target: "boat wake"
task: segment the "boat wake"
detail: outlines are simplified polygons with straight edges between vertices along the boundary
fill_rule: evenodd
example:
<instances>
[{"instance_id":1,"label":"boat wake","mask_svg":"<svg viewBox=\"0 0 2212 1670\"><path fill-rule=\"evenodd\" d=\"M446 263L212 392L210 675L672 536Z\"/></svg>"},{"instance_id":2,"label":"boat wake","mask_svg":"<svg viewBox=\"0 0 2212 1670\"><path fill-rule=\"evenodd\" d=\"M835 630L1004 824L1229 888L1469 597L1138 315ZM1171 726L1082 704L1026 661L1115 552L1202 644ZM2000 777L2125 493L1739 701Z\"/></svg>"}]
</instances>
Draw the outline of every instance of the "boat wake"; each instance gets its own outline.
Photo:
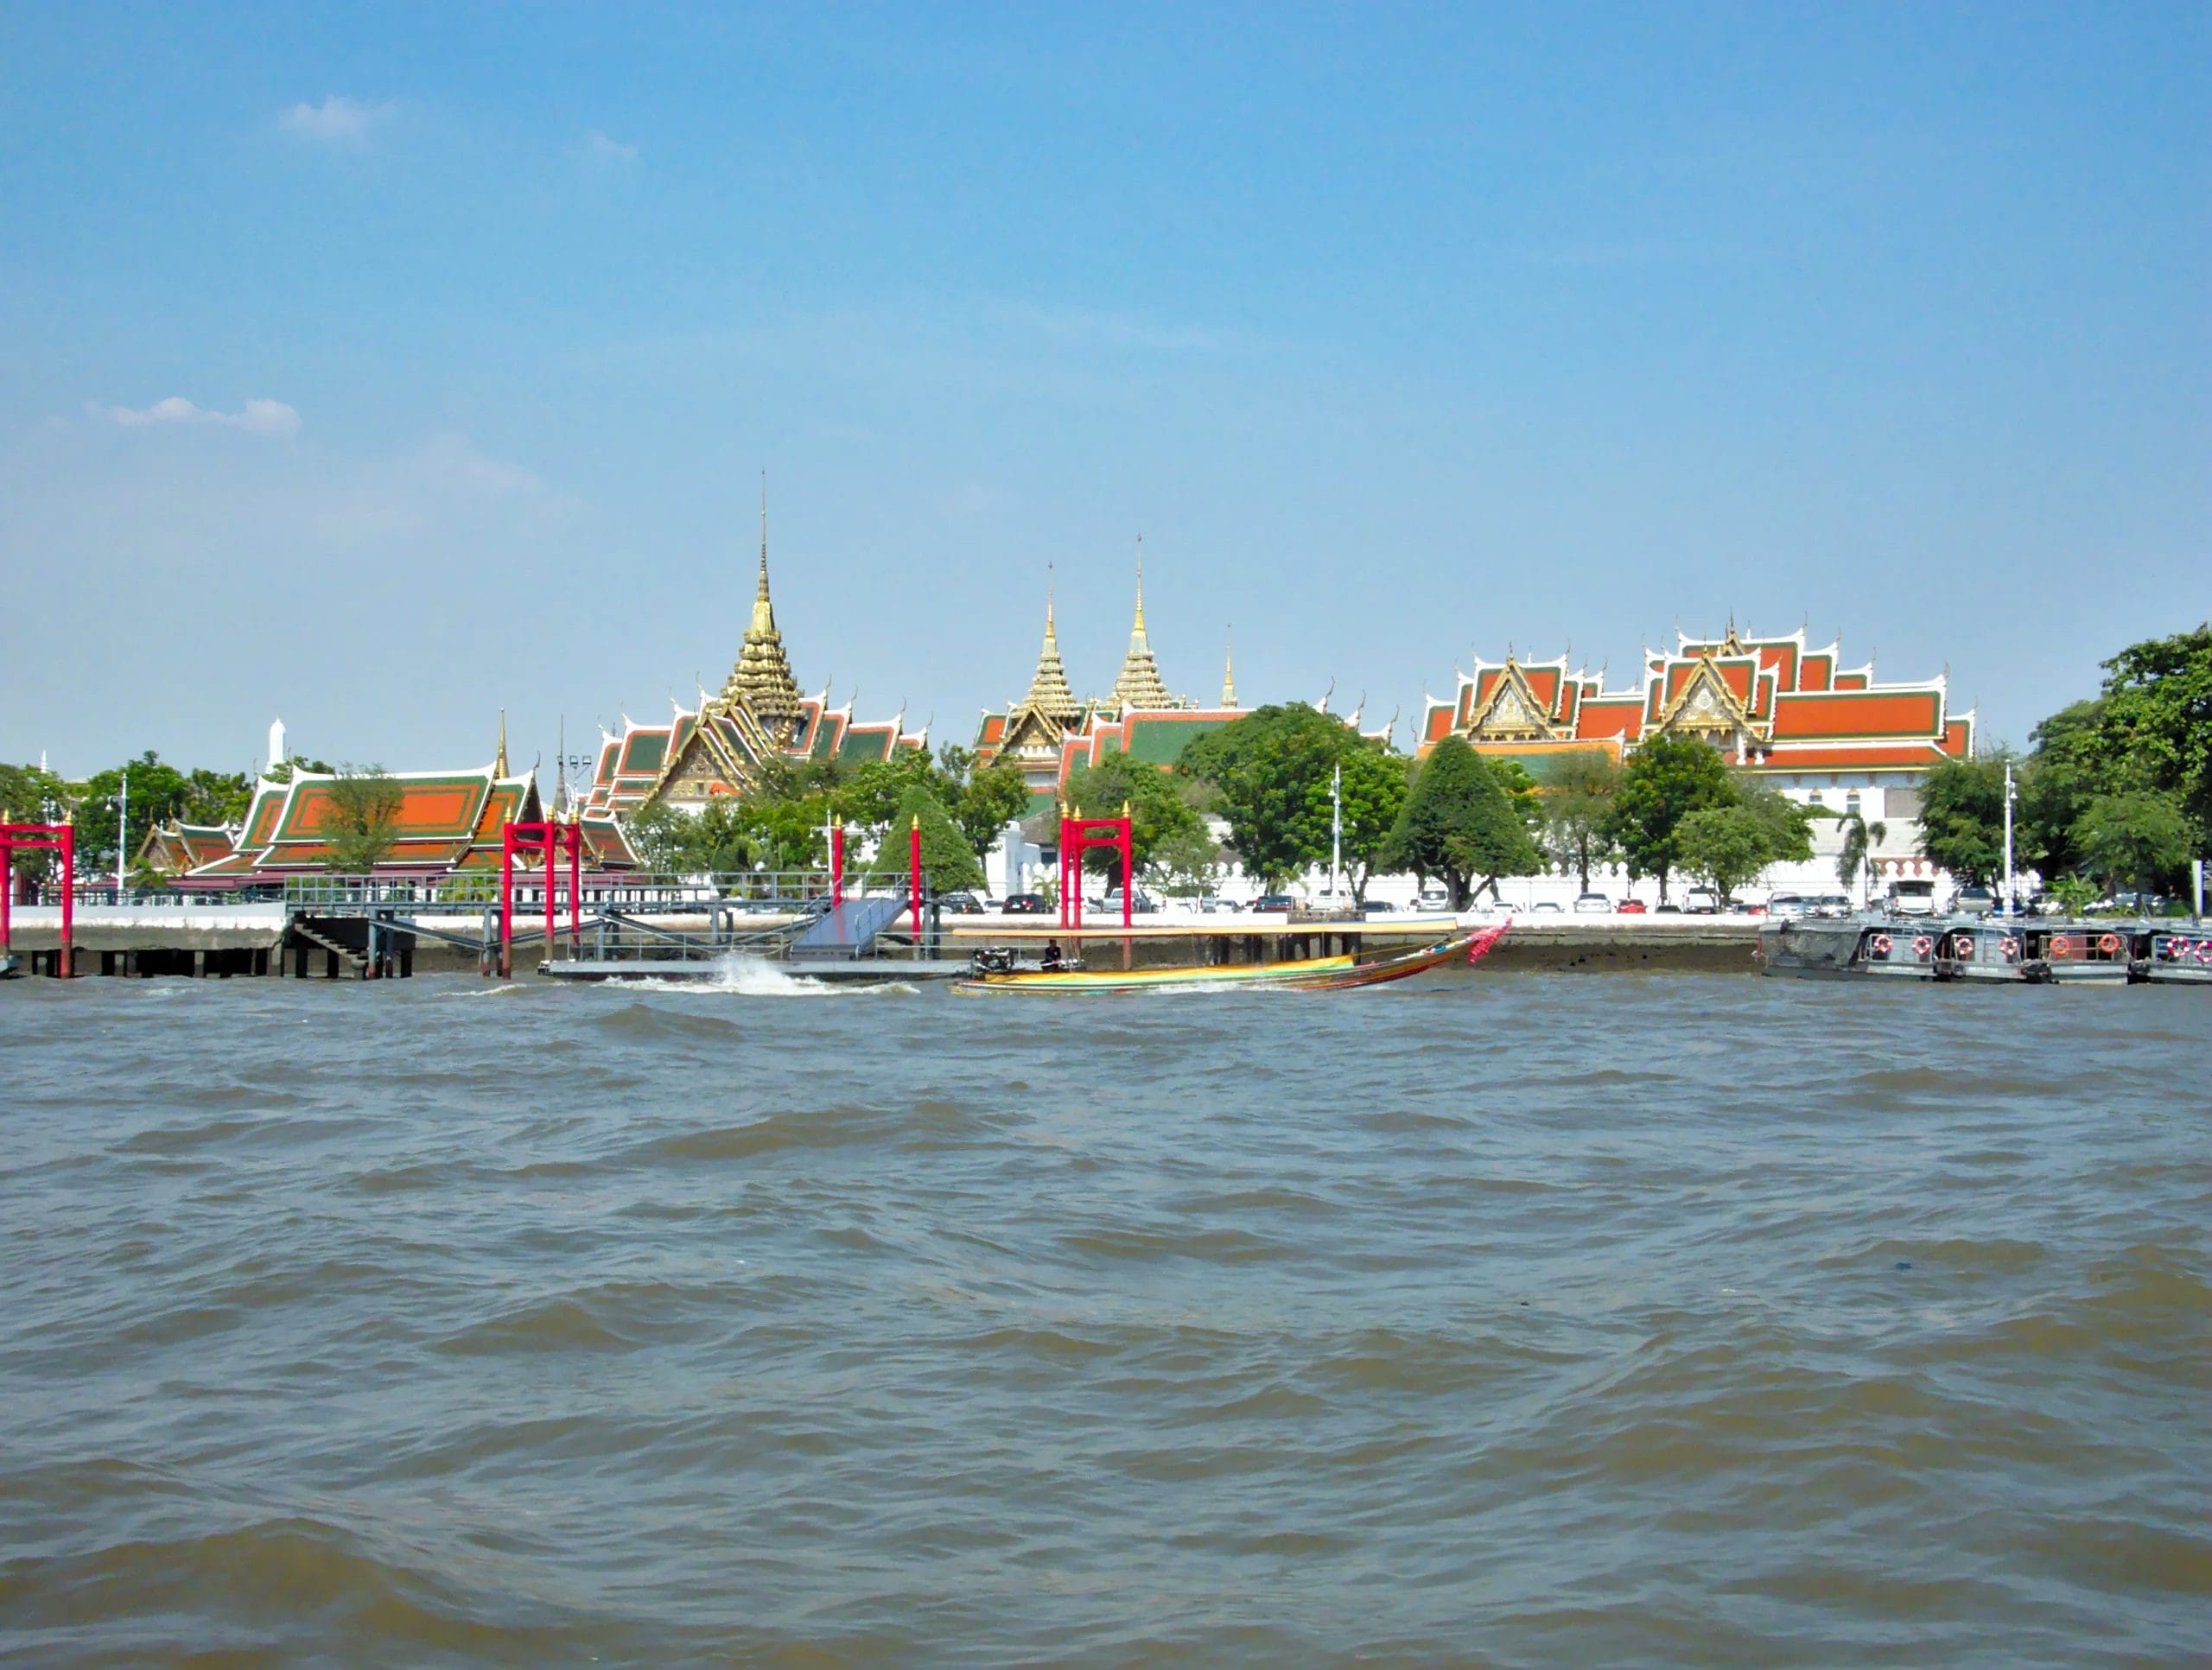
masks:
<instances>
[{"instance_id":1,"label":"boat wake","mask_svg":"<svg viewBox=\"0 0 2212 1670\"><path fill-rule=\"evenodd\" d=\"M918 987L910 982L887 979L881 982L836 982L811 980L788 973L783 967L755 956L733 956L720 959L712 979L681 980L650 977L613 979L602 983L610 987L723 996L734 994L748 996L785 998L816 998L918 994Z\"/></svg>"}]
</instances>

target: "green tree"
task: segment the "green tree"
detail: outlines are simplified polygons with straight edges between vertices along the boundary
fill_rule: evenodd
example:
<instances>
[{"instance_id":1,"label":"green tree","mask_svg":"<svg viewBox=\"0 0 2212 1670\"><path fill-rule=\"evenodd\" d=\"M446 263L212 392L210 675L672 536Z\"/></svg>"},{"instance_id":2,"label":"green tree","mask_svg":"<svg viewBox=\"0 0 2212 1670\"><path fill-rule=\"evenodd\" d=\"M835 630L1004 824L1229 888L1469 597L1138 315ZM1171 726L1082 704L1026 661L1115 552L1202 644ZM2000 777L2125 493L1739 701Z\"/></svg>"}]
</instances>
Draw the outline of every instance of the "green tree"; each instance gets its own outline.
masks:
<instances>
[{"instance_id":1,"label":"green tree","mask_svg":"<svg viewBox=\"0 0 2212 1670\"><path fill-rule=\"evenodd\" d=\"M1068 803L1085 815L1103 817L1118 816L1125 803L1132 809L1133 873L1148 871L1163 841L1204 826L1183 797L1173 778L1151 765L1120 754L1109 754L1096 765L1071 772L1065 789ZM1086 855L1086 868L1119 883L1119 854L1095 850Z\"/></svg>"},{"instance_id":2,"label":"green tree","mask_svg":"<svg viewBox=\"0 0 2212 1670\"><path fill-rule=\"evenodd\" d=\"M1610 754L1596 749L1566 753L1550 776L1542 797L1542 841L1548 853L1562 871L1571 869L1578 875L1580 892L1590 892L1590 872L1611 860L1616 849L1608 822L1620 780L1620 766Z\"/></svg>"},{"instance_id":3,"label":"green tree","mask_svg":"<svg viewBox=\"0 0 2212 1670\"><path fill-rule=\"evenodd\" d=\"M1815 819L1832 815L1792 800L1748 773L1735 773L1732 778L1734 803L1749 815L1761 829L1764 848L1760 869L1774 863L1808 861L1814 855L1812 828Z\"/></svg>"},{"instance_id":4,"label":"green tree","mask_svg":"<svg viewBox=\"0 0 2212 1670\"><path fill-rule=\"evenodd\" d=\"M73 800L68 784L58 775L33 765L0 765L0 821L34 823L66 821ZM59 864L54 854L45 851L19 850L13 854L11 867L14 874L42 879Z\"/></svg>"},{"instance_id":5,"label":"green tree","mask_svg":"<svg viewBox=\"0 0 2212 1670\"><path fill-rule=\"evenodd\" d=\"M1948 759L1930 768L1921 784L1920 854L1962 881L1987 885L2001 870L2003 860L2004 784L2005 759L2001 754L1973 759Z\"/></svg>"},{"instance_id":6,"label":"green tree","mask_svg":"<svg viewBox=\"0 0 2212 1670\"><path fill-rule=\"evenodd\" d=\"M327 867L336 874L366 874L388 856L396 843L404 797L402 788L377 764L365 766L341 765L328 787L327 837L330 854Z\"/></svg>"},{"instance_id":7,"label":"green tree","mask_svg":"<svg viewBox=\"0 0 2212 1670\"><path fill-rule=\"evenodd\" d=\"M717 798L694 812L658 802L631 816L625 828L632 848L649 871L679 874L728 873L752 869L756 859L755 840L745 808L734 798Z\"/></svg>"},{"instance_id":8,"label":"green tree","mask_svg":"<svg viewBox=\"0 0 2212 1670\"><path fill-rule=\"evenodd\" d=\"M2034 750L2018 771L2015 860L2032 866L2048 878L2075 870L2082 860L2074 842L2074 829L2093 798L2118 784L2103 721L2103 703L2094 700L2075 702L2048 717L2030 733Z\"/></svg>"},{"instance_id":9,"label":"green tree","mask_svg":"<svg viewBox=\"0 0 2212 1670\"><path fill-rule=\"evenodd\" d=\"M899 748L887 761L868 761L846 771L831 794L836 810L849 824L880 834L898 819L899 810L916 789L925 792L942 807L957 797L957 791L924 750Z\"/></svg>"},{"instance_id":10,"label":"green tree","mask_svg":"<svg viewBox=\"0 0 2212 1670\"><path fill-rule=\"evenodd\" d=\"M2212 622L2190 632L2133 645L2107 663L2100 721L2107 759L2126 769L2124 779L2107 781L2105 791L2142 790L2170 793L2195 827L2192 845L2200 854L2212 845Z\"/></svg>"},{"instance_id":11,"label":"green tree","mask_svg":"<svg viewBox=\"0 0 2212 1670\"><path fill-rule=\"evenodd\" d=\"M1206 832L1202 823L1194 819L1191 826L1165 837L1154 848L1146 873L1154 885L1170 898L1200 898L1216 892L1227 871L1223 849Z\"/></svg>"},{"instance_id":12,"label":"green tree","mask_svg":"<svg viewBox=\"0 0 2212 1670\"><path fill-rule=\"evenodd\" d=\"M1840 820L1841 848L1837 859L1836 872L1840 885L1855 899L1861 897L1861 888L1872 851L1887 837L1887 824L1878 820L1869 824L1858 811L1850 811Z\"/></svg>"},{"instance_id":13,"label":"green tree","mask_svg":"<svg viewBox=\"0 0 2212 1670\"><path fill-rule=\"evenodd\" d=\"M1684 815L1672 836L1676 861L1693 875L1707 882L1723 902L1732 897L1736 887L1758 874L1769 865L1773 833L1766 820L1752 806L1741 803L1707 807Z\"/></svg>"},{"instance_id":14,"label":"green tree","mask_svg":"<svg viewBox=\"0 0 2212 1670\"><path fill-rule=\"evenodd\" d=\"M2177 792L2135 790L2098 797L2090 803L2075 828L2075 841L2088 873L2112 891L2171 887L2196 851L2195 831Z\"/></svg>"},{"instance_id":15,"label":"green tree","mask_svg":"<svg viewBox=\"0 0 2212 1670\"><path fill-rule=\"evenodd\" d=\"M1679 854L1675 837L1681 821L1694 811L1729 804L1737 797L1725 762L1718 750L1701 740L1661 735L1645 741L1624 765L1603 830L1624 859L1631 881L1646 873L1657 878L1663 902Z\"/></svg>"},{"instance_id":16,"label":"green tree","mask_svg":"<svg viewBox=\"0 0 2212 1670\"><path fill-rule=\"evenodd\" d=\"M1404 803L1408 765L1340 721L1302 703L1264 706L1191 743L1177 763L1178 775L1208 787L1246 872L1270 889L1329 861L1332 850L1332 784L1342 768L1343 858L1356 895L1361 897Z\"/></svg>"},{"instance_id":17,"label":"green tree","mask_svg":"<svg viewBox=\"0 0 2212 1670\"><path fill-rule=\"evenodd\" d=\"M909 877L912 870L910 831L918 819L925 884L938 892L981 887L984 881L983 871L962 830L944 805L925 786L912 785L895 807L869 873L872 879Z\"/></svg>"},{"instance_id":18,"label":"green tree","mask_svg":"<svg viewBox=\"0 0 2212 1670\"><path fill-rule=\"evenodd\" d=\"M976 857L987 854L1007 824L1020 819L1027 810L1032 795L1020 770L1009 760L969 772L959 791L954 815Z\"/></svg>"},{"instance_id":19,"label":"green tree","mask_svg":"<svg viewBox=\"0 0 2212 1670\"><path fill-rule=\"evenodd\" d=\"M123 836L134 854L155 823L174 821L192 795L188 778L149 750L124 765L96 773L79 788L74 816L79 867L114 867L120 817L127 816L128 828ZM127 809L123 783L128 773Z\"/></svg>"},{"instance_id":20,"label":"green tree","mask_svg":"<svg viewBox=\"0 0 2212 1670\"><path fill-rule=\"evenodd\" d=\"M749 800L739 803L734 818L743 834L746 860L751 866L776 873L825 870L830 863L828 824L831 813L830 796L820 794L791 798Z\"/></svg>"},{"instance_id":21,"label":"green tree","mask_svg":"<svg viewBox=\"0 0 2212 1670\"><path fill-rule=\"evenodd\" d=\"M1424 880L1433 877L1445 880L1454 911L1465 908L1477 880L1493 890L1502 877L1536 873L1542 860L1530 835L1523 816L1491 765L1456 735L1439 741L1414 777L1407 799L1380 861L1389 867L1409 871Z\"/></svg>"}]
</instances>

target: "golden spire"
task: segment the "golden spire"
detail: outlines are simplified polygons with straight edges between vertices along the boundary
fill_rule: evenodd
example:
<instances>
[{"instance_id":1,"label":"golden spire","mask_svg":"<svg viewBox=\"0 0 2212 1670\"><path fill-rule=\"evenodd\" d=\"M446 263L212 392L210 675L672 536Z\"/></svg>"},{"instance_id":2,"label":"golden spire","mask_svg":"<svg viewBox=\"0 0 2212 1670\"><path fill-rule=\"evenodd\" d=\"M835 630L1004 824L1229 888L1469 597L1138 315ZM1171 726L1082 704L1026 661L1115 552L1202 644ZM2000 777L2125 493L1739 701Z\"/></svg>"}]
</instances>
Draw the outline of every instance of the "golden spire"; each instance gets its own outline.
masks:
<instances>
[{"instance_id":1,"label":"golden spire","mask_svg":"<svg viewBox=\"0 0 2212 1670\"><path fill-rule=\"evenodd\" d=\"M1110 697L1126 708L1167 709L1179 706L1165 687L1148 643L1142 601L1141 536L1139 536L1136 575L1136 605L1128 651Z\"/></svg>"},{"instance_id":2,"label":"golden spire","mask_svg":"<svg viewBox=\"0 0 2212 1670\"><path fill-rule=\"evenodd\" d=\"M508 754L505 708L499 713L498 746L494 768L495 778L505 778L509 773Z\"/></svg>"},{"instance_id":3,"label":"golden spire","mask_svg":"<svg viewBox=\"0 0 2212 1670\"><path fill-rule=\"evenodd\" d=\"M1224 669L1221 701L1224 709L1235 710L1238 707L1234 683L1233 664L1233 625L1225 628Z\"/></svg>"},{"instance_id":4,"label":"golden spire","mask_svg":"<svg viewBox=\"0 0 2212 1670\"><path fill-rule=\"evenodd\" d=\"M1045 635L1039 658L1029 690L1017 711L1031 710L1062 726L1071 725L1081 716L1081 707L1069 687L1056 636L1053 595L1048 564L1048 602Z\"/></svg>"},{"instance_id":5,"label":"golden spire","mask_svg":"<svg viewBox=\"0 0 2212 1670\"><path fill-rule=\"evenodd\" d=\"M740 656L721 692L721 700L742 703L772 735L788 736L804 719L803 700L775 624L769 590L765 471L762 475L760 520L761 541L758 582L750 625L743 638Z\"/></svg>"}]
</instances>

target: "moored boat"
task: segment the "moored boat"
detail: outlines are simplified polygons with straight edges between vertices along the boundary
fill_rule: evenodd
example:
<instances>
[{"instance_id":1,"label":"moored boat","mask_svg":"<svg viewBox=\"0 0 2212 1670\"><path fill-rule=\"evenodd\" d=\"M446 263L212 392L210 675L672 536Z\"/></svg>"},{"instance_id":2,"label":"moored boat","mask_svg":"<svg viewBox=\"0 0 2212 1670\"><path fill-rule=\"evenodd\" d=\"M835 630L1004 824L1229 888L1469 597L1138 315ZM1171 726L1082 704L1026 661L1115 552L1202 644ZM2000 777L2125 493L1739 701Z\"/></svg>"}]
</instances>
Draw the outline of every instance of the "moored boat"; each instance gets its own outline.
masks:
<instances>
[{"instance_id":1,"label":"moored boat","mask_svg":"<svg viewBox=\"0 0 2212 1670\"><path fill-rule=\"evenodd\" d=\"M2034 953L2017 922L1975 918L1953 921L1920 921L1792 919L1770 923L1761 930L1758 956L1763 973L1807 977L1853 975L1948 982L2040 982L2050 978L2048 966Z\"/></svg>"},{"instance_id":2,"label":"moored boat","mask_svg":"<svg viewBox=\"0 0 2212 1670\"><path fill-rule=\"evenodd\" d=\"M2212 927L2199 924L2187 930L2157 929L2147 932L2142 955L2133 965L2133 977L2152 983L2212 985Z\"/></svg>"},{"instance_id":3,"label":"moored boat","mask_svg":"<svg viewBox=\"0 0 2212 1670\"><path fill-rule=\"evenodd\" d=\"M1344 990L1395 981L1435 968L1463 956L1470 962L1479 959L1502 938L1511 922L1416 948L1369 956L1344 954L1273 962L1176 966L1117 970L1022 967L980 953L974 973L952 983L955 994L1071 996L1160 991L1218 990Z\"/></svg>"}]
</instances>

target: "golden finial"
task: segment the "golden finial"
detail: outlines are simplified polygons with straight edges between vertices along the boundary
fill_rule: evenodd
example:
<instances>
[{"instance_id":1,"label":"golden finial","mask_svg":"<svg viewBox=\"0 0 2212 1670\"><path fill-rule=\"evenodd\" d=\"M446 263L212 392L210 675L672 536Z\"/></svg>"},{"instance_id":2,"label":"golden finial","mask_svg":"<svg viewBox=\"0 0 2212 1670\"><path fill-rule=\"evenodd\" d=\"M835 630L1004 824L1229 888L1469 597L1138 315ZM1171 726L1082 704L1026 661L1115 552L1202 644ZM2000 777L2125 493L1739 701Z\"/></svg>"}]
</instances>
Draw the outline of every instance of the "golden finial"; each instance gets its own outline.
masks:
<instances>
[{"instance_id":1,"label":"golden finial","mask_svg":"<svg viewBox=\"0 0 2212 1670\"><path fill-rule=\"evenodd\" d=\"M1131 817L1131 805L1129 801L1125 798L1121 815L1124 821Z\"/></svg>"},{"instance_id":2,"label":"golden finial","mask_svg":"<svg viewBox=\"0 0 2212 1670\"><path fill-rule=\"evenodd\" d=\"M1235 709L1236 702L1233 670L1233 622L1224 628L1224 672L1222 692L1221 704L1224 709Z\"/></svg>"},{"instance_id":3,"label":"golden finial","mask_svg":"<svg viewBox=\"0 0 2212 1670\"><path fill-rule=\"evenodd\" d=\"M498 746L494 769L495 778L505 778L509 773L508 754L505 710L503 707L499 712Z\"/></svg>"}]
</instances>

